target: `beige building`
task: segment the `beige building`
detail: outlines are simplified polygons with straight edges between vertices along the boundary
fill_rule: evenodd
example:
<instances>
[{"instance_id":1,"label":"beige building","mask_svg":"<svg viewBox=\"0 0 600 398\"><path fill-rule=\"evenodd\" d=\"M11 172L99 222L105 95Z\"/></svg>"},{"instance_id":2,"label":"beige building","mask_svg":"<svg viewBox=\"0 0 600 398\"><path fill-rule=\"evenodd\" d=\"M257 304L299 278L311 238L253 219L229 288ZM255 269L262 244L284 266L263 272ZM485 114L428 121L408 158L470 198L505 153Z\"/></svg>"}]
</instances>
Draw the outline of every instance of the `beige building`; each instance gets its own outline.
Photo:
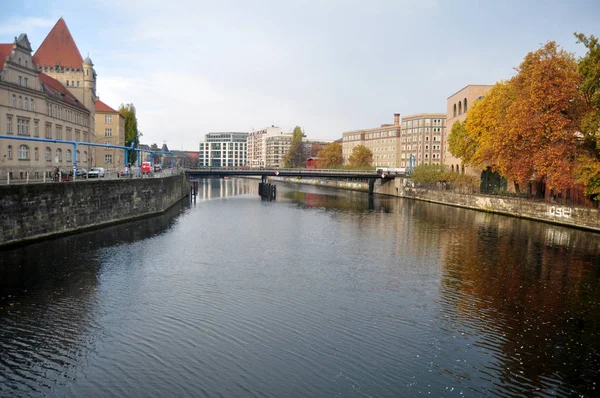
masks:
<instances>
[{"instance_id":1,"label":"beige building","mask_svg":"<svg viewBox=\"0 0 600 398\"><path fill-rule=\"evenodd\" d=\"M414 167L421 164L442 164L442 159L443 147L446 135L446 114L440 113L432 114L420 114L407 116L402 118L402 130L400 148L400 158L397 167Z\"/></svg>"},{"instance_id":2,"label":"beige building","mask_svg":"<svg viewBox=\"0 0 600 398\"><path fill-rule=\"evenodd\" d=\"M358 145L364 145L373 152L373 166L390 167L399 167L400 155L400 146L399 144L401 135L400 114L396 113L394 116L394 124L384 124L376 128L350 131L343 133L342 142L342 152L345 164L347 163L354 147Z\"/></svg>"},{"instance_id":3,"label":"beige building","mask_svg":"<svg viewBox=\"0 0 600 398\"><path fill-rule=\"evenodd\" d=\"M447 98L447 113L446 117L448 129L447 127L448 136L450 134L453 124L458 121L463 122L467 117L468 111L475 102L482 99L485 95L492 87L491 85L469 85ZM446 165L453 171L465 173L465 167L460 160L455 157L449 152L447 140L445 140L442 162ZM476 172L467 167L467 172Z\"/></svg>"},{"instance_id":4,"label":"beige building","mask_svg":"<svg viewBox=\"0 0 600 398\"><path fill-rule=\"evenodd\" d=\"M272 126L262 129L250 132L247 141L247 147L248 165L251 167L266 167L267 149L267 138L284 134L280 128L275 126Z\"/></svg>"},{"instance_id":5,"label":"beige building","mask_svg":"<svg viewBox=\"0 0 600 398\"><path fill-rule=\"evenodd\" d=\"M26 178L27 174L32 178L41 178L45 173L49 174L57 166L65 171L74 167L76 161L78 167L89 167L90 154L88 146L61 143L62 140L90 142L94 138L93 107L89 108L84 104L92 104L95 96L95 73L90 59L83 61L64 22L61 18L33 56L31 45L26 34L22 34L12 43L0 44L0 142L0 179L10 175L14 179ZM70 82L80 89L75 93L70 91L62 81L53 76L61 76L62 72L77 73L81 79ZM78 56L79 65L74 65L72 58ZM49 67L50 57L53 66ZM47 141L35 141L40 138Z\"/></svg>"},{"instance_id":6,"label":"beige building","mask_svg":"<svg viewBox=\"0 0 600 398\"><path fill-rule=\"evenodd\" d=\"M95 109L96 119L95 123L96 139L96 143L102 143L112 145L125 146L125 118L117 111L98 99L95 102ZM91 149L93 156L90 163L94 167L102 167L107 170L114 169L120 170L126 166L124 150L116 148L102 147L95 146Z\"/></svg>"},{"instance_id":7,"label":"beige building","mask_svg":"<svg viewBox=\"0 0 600 398\"><path fill-rule=\"evenodd\" d=\"M284 166L283 159L292 146L293 133L286 134L276 135L266 137L265 142L266 154L265 167L270 168L278 168Z\"/></svg>"}]
</instances>

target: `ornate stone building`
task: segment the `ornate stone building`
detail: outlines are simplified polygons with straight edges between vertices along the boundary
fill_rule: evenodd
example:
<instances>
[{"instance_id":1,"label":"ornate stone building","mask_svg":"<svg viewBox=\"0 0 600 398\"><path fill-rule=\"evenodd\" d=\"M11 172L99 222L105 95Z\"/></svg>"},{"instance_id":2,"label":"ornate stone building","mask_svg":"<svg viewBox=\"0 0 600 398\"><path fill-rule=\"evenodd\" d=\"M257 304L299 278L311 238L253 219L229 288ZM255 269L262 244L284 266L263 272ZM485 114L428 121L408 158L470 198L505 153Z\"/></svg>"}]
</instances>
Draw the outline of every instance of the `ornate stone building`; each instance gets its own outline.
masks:
<instances>
[{"instance_id":1,"label":"ornate stone building","mask_svg":"<svg viewBox=\"0 0 600 398\"><path fill-rule=\"evenodd\" d=\"M0 44L0 178L6 178L9 174L14 179L27 178L40 178L57 166L63 170L72 169L77 161L77 167L90 168L90 146L61 143L62 140L72 141L93 142L95 138L95 125L96 74L90 57L83 60L62 17L34 54L28 36L23 33L11 43ZM35 141L40 138L48 141Z\"/></svg>"}]
</instances>

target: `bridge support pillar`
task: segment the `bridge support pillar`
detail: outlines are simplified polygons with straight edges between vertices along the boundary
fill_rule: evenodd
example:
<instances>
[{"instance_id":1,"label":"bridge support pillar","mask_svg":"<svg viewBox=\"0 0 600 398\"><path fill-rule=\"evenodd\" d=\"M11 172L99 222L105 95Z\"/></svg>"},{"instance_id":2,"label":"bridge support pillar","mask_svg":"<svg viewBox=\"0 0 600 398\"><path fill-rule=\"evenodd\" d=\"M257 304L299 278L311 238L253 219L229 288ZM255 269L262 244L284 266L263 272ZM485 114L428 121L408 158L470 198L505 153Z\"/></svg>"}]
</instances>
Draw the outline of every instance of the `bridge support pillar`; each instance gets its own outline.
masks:
<instances>
[{"instance_id":1,"label":"bridge support pillar","mask_svg":"<svg viewBox=\"0 0 600 398\"><path fill-rule=\"evenodd\" d=\"M371 178L369 179L368 180L368 191L369 195L373 195L375 186L376 179Z\"/></svg>"}]
</instances>

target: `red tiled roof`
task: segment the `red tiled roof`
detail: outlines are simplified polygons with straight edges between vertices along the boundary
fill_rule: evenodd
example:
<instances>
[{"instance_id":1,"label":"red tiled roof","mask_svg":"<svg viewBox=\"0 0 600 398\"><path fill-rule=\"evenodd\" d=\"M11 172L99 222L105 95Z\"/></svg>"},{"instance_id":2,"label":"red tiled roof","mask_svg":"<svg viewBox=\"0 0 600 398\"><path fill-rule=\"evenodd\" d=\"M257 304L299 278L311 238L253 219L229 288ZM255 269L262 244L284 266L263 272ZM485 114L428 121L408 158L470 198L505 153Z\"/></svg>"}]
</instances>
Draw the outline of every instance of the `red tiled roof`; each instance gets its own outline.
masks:
<instances>
[{"instance_id":1,"label":"red tiled roof","mask_svg":"<svg viewBox=\"0 0 600 398\"><path fill-rule=\"evenodd\" d=\"M113 113L120 113L103 102L99 100L96 100L95 103L95 110L96 112Z\"/></svg>"},{"instance_id":2,"label":"red tiled roof","mask_svg":"<svg viewBox=\"0 0 600 398\"><path fill-rule=\"evenodd\" d=\"M43 73L39 73L39 79L42 86L42 91L46 94L53 98L70 104L78 107L82 109L87 110L87 108L77 100L75 96L68 91L60 82L53 78Z\"/></svg>"},{"instance_id":3,"label":"red tiled roof","mask_svg":"<svg viewBox=\"0 0 600 398\"><path fill-rule=\"evenodd\" d=\"M0 44L0 73L3 69L6 57L11 55L13 46L14 45L9 43L7 44Z\"/></svg>"},{"instance_id":4,"label":"red tiled roof","mask_svg":"<svg viewBox=\"0 0 600 398\"><path fill-rule=\"evenodd\" d=\"M58 62L62 67L81 68L83 64L83 59L67 26L63 18L60 18L37 50L33 57L34 63L39 66L55 66Z\"/></svg>"}]
</instances>

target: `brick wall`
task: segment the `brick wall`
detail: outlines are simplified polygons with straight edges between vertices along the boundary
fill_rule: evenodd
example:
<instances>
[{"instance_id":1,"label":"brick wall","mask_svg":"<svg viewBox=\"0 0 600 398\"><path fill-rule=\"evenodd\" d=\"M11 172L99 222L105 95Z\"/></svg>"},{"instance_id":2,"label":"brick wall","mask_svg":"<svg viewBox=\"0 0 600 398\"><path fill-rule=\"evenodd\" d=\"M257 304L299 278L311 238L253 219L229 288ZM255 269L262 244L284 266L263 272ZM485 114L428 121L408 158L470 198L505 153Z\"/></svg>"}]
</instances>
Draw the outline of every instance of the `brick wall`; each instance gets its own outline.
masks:
<instances>
[{"instance_id":1,"label":"brick wall","mask_svg":"<svg viewBox=\"0 0 600 398\"><path fill-rule=\"evenodd\" d=\"M0 186L0 245L65 233L159 213L166 210L188 194L189 185L184 174L162 178L128 179L83 181L77 182Z\"/></svg>"}]
</instances>

